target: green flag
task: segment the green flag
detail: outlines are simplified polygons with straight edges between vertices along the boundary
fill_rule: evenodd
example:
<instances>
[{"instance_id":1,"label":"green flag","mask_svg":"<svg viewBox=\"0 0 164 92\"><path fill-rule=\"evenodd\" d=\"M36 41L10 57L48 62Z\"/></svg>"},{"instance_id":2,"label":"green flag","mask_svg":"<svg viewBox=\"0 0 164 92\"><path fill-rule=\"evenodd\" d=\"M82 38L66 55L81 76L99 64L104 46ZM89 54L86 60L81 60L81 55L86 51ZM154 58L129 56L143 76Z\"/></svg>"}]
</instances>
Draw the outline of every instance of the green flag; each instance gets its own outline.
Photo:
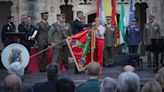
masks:
<instances>
[{"instance_id":1,"label":"green flag","mask_svg":"<svg viewBox=\"0 0 164 92\"><path fill-rule=\"evenodd\" d=\"M120 9L121 7L120 11L121 9L120 16L119 23L120 37L120 45L123 49L127 49L127 47L124 40L125 36L124 27L124 18L125 14L124 5L123 1L121 0L121 5Z\"/></svg>"}]
</instances>

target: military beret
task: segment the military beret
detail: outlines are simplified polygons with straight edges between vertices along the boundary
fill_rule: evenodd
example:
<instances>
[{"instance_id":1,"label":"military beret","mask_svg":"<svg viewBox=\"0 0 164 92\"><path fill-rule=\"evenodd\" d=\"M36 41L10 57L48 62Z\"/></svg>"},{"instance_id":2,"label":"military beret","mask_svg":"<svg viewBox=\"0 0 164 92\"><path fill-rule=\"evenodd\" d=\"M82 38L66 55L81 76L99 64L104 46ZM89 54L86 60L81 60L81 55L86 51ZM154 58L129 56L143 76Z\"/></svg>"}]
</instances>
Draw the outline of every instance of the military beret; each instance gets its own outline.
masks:
<instances>
[{"instance_id":1,"label":"military beret","mask_svg":"<svg viewBox=\"0 0 164 92\"><path fill-rule=\"evenodd\" d=\"M106 16L107 21L108 19L112 19L112 17L110 16Z\"/></svg>"},{"instance_id":2,"label":"military beret","mask_svg":"<svg viewBox=\"0 0 164 92\"><path fill-rule=\"evenodd\" d=\"M48 14L47 10L46 12L42 12L39 14L43 15Z\"/></svg>"},{"instance_id":3,"label":"military beret","mask_svg":"<svg viewBox=\"0 0 164 92\"><path fill-rule=\"evenodd\" d=\"M14 16L10 16L6 19L11 20L9 19L14 18Z\"/></svg>"},{"instance_id":4,"label":"military beret","mask_svg":"<svg viewBox=\"0 0 164 92\"><path fill-rule=\"evenodd\" d=\"M155 16L154 15L150 15L147 17L151 18L155 18Z\"/></svg>"},{"instance_id":5,"label":"military beret","mask_svg":"<svg viewBox=\"0 0 164 92\"><path fill-rule=\"evenodd\" d=\"M57 14L57 17L64 17L65 19L65 14Z\"/></svg>"}]
</instances>

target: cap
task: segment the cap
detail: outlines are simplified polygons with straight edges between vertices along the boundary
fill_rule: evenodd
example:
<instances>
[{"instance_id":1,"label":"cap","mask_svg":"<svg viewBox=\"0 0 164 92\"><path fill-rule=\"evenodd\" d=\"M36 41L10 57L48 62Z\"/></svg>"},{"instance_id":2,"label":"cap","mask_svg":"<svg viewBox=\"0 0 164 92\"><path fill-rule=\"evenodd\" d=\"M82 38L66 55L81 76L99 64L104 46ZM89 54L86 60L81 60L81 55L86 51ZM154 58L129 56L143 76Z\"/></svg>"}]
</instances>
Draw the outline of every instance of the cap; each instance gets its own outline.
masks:
<instances>
[{"instance_id":1,"label":"cap","mask_svg":"<svg viewBox=\"0 0 164 92\"><path fill-rule=\"evenodd\" d=\"M57 14L57 17L65 17L65 14Z\"/></svg>"},{"instance_id":2,"label":"cap","mask_svg":"<svg viewBox=\"0 0 164 92\"><path fill-rule=\"evenodd\" d=\"M44 15L48 14L48 12L46 11L47 12L42 12L39 14Z\"/></svg>"},{"instance_id":3,"label":"cap","mask_svg":"<svg viewBox=\"0 0 164 92\"><path fill-rule=\"evenodd\" d=\"M107 21L108 20L112 19L112 17L110 16L106 16Z\"/></svg>"},{"instance_id":4,"label":"cap","mask_svg":"<svg viewBox=\"0 0 164 92\"><path fill-rule=\"evenodd\" d=\"M14 16L10 16L6 19L11 20L9 19L14 18Z\"/></svg>"},{"instance_id":5,"label":"cap","mask_svg":"<svg viewBox=\"0 0 164 92\"><path fill-rule=\"evenodd\" d=\"M151 18L155 18L155 16L154 15L150 15L147 17Z\"/></svg>"}]
</instances>

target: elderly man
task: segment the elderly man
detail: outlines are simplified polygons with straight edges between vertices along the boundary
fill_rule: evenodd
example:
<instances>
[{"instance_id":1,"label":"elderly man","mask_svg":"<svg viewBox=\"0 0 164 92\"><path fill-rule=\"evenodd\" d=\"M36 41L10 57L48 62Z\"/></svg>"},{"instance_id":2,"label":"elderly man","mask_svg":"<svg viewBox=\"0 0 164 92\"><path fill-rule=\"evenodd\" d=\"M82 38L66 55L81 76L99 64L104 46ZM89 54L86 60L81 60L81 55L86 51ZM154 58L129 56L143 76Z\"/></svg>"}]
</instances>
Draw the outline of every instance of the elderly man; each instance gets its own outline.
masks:
<instances>
[{"instance_id":1,"label":"elderly man","mask_svg":"<svg viewBox=\"0 0 164 92\"><path fill-rule=\"evenodd\" d=\"M76 88L76 92L99 92L100 88L99 90L100 83L98 79L100 74L101 74L101 68L99 63L97 62L92 62L92 64L91 62L87 68L86 73L89 77L89 78L86 82L81 84Z\"/></svg>"},{"instance_id":2,"label":"elderly man","mask_svg":"<svg viewBox=\"0 0 164 92\"><path fill-rule=\"evenodd\" d=\"M30 46L30 41L29 37L33 35L35 28L35 27L30 24L28 18L28 16L24 15L22 15L21 18L21 22L18 26L18 27L19 32L24 32L25 34L25 36L21 38L20 43L26 47L29 52L30 52L30 48L31 44Z\"/></svg>"},{"instance_id":3,"label":"elderly man","mask_svg":"<svg viewBox=\"0 0 164 92\"><path fill-rule=\"evenodd\" d=\"M22 88L22 82L20 78L20 77L15 74L10 74L12 75L8 75L4 80L4 92L21 92Z\"/></svg>"},{"instance_id":4,"label":"elderly man","mask_svg":"<svg viewBox=\"0 0 164 92\"><path fill-rule=\"evenodd\" d=\"M58 79L59 75L58 65L54 64L51 64L47 66L47 75L48 81L47 82L39 83L35 84L34 88L34 92L57 92L56 89L56 80Z\"/></svg>"},{"instance_id":5,"label":"elderly man","mask_svg":"<svg viewBox=\"0 0 164 92\"><path fill-rule=\"evenodd\" d=\"M103 79L101 84L100 85L100 92L118 92L119 88L119 86L116 80L112 78L108 77L107 77Z\"/></svg>"},{"instance_id":6,"label":"elderly man","mask_svg":"<svg viewBox=\"0 0 164 92\"><path fill-rule=\"evenodd\" d=\"M122 73L120 74L118 79L120 87L120 91L123 92L139 92L140 90L140 79L138 75L136 73L127 71L127 72Z\"/></svg>"}]
</instances>

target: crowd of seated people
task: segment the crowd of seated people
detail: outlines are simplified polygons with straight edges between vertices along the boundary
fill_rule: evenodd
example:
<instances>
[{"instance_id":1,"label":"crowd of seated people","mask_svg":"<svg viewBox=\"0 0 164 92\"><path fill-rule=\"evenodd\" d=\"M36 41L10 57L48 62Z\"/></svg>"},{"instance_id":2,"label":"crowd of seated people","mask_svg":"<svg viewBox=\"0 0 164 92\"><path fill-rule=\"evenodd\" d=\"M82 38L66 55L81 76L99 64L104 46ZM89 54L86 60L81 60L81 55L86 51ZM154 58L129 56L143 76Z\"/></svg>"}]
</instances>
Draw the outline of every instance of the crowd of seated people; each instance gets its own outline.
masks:
<instances>
[{"instance_id":1,"label":"crowd of seated people","mask_svg":"<svg viewBox=\"0 0 164 92\"><path fill-rule=\"evenodd\" d=\"M96 62L93 62L89 64L85 72L88 77L88 78L85 82L78 85L77 86L73 80L68 78L60 77L60 74L58 65L54 64L52 64L48 65L46 71L47 77L47 81L34 84L34 85L25 83L24 80L24 75L22 72L24 69L21 65L20 63L14 62L14 64L11 64L10 68L8 68L8 74L5 78L3 82L3 83L0 84L0 92L164 92L164 67L158 70L159 71L155 74L155 78L152 80L146 81L142 86L140 77L136 74L133 67L129 65L125 66L124 68L124 72L123 72L118 76L118 80L110 77L105 77L104 79L100 80L100 78L102 71L100 64Z\"/></svg>"}]
</instances>

